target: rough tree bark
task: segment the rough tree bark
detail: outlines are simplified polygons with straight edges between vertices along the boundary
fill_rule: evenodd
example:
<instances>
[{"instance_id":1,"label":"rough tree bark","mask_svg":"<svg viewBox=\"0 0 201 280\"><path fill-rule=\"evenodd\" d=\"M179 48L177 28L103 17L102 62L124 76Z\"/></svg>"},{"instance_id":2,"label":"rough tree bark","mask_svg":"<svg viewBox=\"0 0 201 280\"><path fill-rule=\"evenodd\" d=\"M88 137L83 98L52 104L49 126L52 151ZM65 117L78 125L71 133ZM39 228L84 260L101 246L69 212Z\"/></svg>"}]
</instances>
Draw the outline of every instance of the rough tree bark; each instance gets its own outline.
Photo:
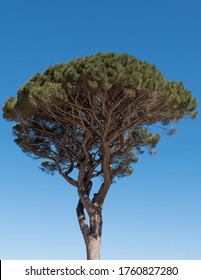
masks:
<instances>
[{"instance_id":1,"label":"rough tree bark","mask_svg":"<svg viewBox=\"0 0 201 280\"><path fill-rule=\"evenodd\" d=\"M112 177L110 173L110 155L108 145L103 145L104 157L102 165L104 177L104 181L101 186L98 192L94 196L92 200L89 198L90 192L92 188L92 181L91 181L94 170L94 166L90 164L90 159L87 147L88 141L91 138L87 137L82 145L85 156L83 161L80 165L78 177L78 184L77 186L79 199L78 204L76 209L79 225L85 242L87 255L87 260L100 260L101 233L102 235L102 211L103 203L110 186L112 182ZM88 225L85 214L84 209L89 217L89 225Z\"/></svg>"},{"instance_id":2,"label":"rough tree bark","mask_svg":"<svg viewBox=\"0 0 201 280\"><path fill-rule=\"evenodd\" d=\"M90 226L88 226L85 215L84 210L83 204L81 200L81 198L78 203L77 209L77 215L81 231L82 232L86 247L87 256L87 260L99 260L100 258L100 247L101 243L102 223L102 209L99 207L94 206L93 209L90 209L89 220L90 218Z\"/></svg>"}]
</instances>

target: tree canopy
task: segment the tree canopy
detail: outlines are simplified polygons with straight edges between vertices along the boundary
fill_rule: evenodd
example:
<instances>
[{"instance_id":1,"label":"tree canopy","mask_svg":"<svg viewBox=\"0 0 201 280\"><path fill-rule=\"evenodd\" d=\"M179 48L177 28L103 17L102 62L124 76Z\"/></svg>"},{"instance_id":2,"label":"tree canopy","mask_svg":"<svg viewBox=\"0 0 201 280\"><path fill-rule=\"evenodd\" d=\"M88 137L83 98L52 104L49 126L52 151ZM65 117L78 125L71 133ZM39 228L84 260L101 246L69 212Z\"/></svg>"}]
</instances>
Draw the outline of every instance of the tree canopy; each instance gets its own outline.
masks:
<instances>
[{"instance_id":1,"label":"tree canopy","mask_svg":"<svg viewBox=\"0 0 201 280\"><path fill-rule=\"evenodd\" d=\"M16 142L23 152L31 156L44 159L41 169L52 174L57 171L71 184L78 188L79 197L78 212L83 213L84 207L90 215L93 205L102 205L108 190L115 177L130 175L133 169L133 165L137 160L137 154L142 153L146 147L152 153L161 136L152 129L155 124L164 127L185 117L195 118L197 114L196 110L197 104L196 100L182 82L167 81L159 70L153 65L126 54L117 54L110 52L108 53L100 53L86 57L81 57L66 63L48 67L43 74L38 73L19 89L17 93L17 98L11 97L6 101L3 110L5 119L17 123L13 128ZM102 183L97 194L90 200L89 196L93 183L91 179L102 176ZM78 170L77 178L72 176L74 170ZM94 223L91 219L91 231Z\"/></svg>"},{"instance_id":2,"label":"tree canopy","mask_svg":"<svg viewBox=\"0 0 201 280\"><path fill-rule=\"evenodd\" d=\"M159 135L148 132L148 126L160 122L163 126L177 120L186 116L195 117L196 99L192 97L191 92L185 89L183 83L179 82L166 81L162 74L157 70L155 66L139 60L132 56L125 54L101 53L88 57L78 58L66 64L60 64L50 67L42 74L38 73L17 91L17 99L11 96L6 102L4 108L4 118L18 124L14 127L15 141L26 153L51 160L43 164L43 168L52 172L56 170L63 171L72 168L86 157L84 149L89 148L91 159L95 159L102 154L101 148L104 141L108 143L112 156L113 175L118 176L126 175L131 172L130 163L135 162L137 158L132 152L134 147L139 151L145 146L155 147L159 139Z\"/></svg>"}]
</instances>

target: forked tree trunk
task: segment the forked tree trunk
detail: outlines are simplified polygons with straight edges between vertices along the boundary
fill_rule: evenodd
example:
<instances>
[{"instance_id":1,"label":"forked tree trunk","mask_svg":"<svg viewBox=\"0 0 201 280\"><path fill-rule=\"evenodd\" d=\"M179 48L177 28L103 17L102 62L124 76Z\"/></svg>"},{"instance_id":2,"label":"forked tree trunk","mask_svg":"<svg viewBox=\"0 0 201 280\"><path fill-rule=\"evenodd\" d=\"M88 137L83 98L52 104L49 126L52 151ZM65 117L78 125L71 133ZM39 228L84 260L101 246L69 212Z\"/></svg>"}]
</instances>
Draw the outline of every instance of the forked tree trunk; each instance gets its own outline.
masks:
<instances>
[{"instance_id":1,"label":"forked tree trunk","mask_svg":"<svg viewBox=\"0 0 201 280\"><path fill-rule=\"evenodd\" d=\"M86 247L87 259L88 260L99 260L100 258L101 235L102 231L102 210L99 206L97 209L95 205L94 208L90 214L88 212L90 221L90 226L88 226L85 216L83 204L82 203L80 199L76 210L79 223L81 231L82 232Z\"/></svg>"}]
</instances>

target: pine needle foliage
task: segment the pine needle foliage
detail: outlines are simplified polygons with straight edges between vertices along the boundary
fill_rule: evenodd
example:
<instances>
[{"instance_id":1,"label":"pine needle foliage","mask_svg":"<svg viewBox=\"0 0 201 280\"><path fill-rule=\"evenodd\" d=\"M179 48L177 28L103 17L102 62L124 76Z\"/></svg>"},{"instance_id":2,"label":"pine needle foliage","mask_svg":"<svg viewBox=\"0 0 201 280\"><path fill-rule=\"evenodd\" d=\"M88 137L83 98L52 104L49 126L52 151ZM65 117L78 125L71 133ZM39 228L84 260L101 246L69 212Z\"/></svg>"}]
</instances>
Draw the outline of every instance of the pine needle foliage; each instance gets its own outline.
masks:
<instances>
[{"instance_id":1,"label":"pine needle foliage","mask_svg":"<svg viewBox=\"0 0 201 280\"><path fill-rule=\"evenodd\" d=\"M4 118L17 123L13 128L16 142L25 153L40 158L45 158L49 161L42 163L42 170L47 171L53 174L55 170L64 173L75 168L79 168L79 164L87 157L90 162L95 165L101 164L104 154L104 143L108 143L108 148L110 168L108 172L113 176L121 177L132 174L132 168L131 164L137 161L136 152L143 153L143 148L147 147L151 154L160 139L160 135L149 132L148 128L157 123L165 126L187 116L195 118L197 114L195 110L197 106L196 100L181 82L167 81L159 70L153 65L126 54L98 53L98 54L86 57L81 57L64 64L60 64L50 67L42 74L38 73L17 91L17 98L11 97L5 102L4 110ZM93 176L103 174L94 171ZM173 132L169 130L169 135Z\"/></svg>"}]
</instances>

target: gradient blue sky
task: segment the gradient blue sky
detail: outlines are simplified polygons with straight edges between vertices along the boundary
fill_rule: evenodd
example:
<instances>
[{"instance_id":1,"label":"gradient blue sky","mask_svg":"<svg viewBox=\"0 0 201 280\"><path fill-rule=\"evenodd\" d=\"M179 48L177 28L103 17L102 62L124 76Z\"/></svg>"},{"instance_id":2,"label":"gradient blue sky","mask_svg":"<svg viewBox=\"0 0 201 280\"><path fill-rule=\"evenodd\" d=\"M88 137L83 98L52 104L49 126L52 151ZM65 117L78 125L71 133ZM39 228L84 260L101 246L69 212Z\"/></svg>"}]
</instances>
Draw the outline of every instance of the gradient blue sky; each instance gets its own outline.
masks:
<instances>
[{"instance_id":1,"label":"gradient blue sky","mask_svg":"<svg viewBox=\"0 0 201 280\"><path fill-rule=\"evenodd\" d=\"M77 0L73 1L63 0L42 0L28 1L1 0L0 7L0 78L0 99L1 107L8 96L15 95L18 88L37 72L43 72L47 66L62 62L66 62L79 56L84 56L107 51L130 54L156 65L169 80L183 81L185 85L200 102L201 94L201 1L197 0L137 0ZM179 124L179 132L171 137L163 135L157 150L157 154L153 156L146 154L142 155L135 167L135 172L132 176L118 180L111 188L105 202L103 214L104 219L101 258L106 259L201 259L201 152L200 148L201 134L200 117L195 121L186 119ZM85 259L85 247L79 228L75 212L77 201L76 188L69 186L60 176L49 176L41 172L38 167L39 163L29 158L13 143L12 124L3 120L1 115L1 137L0 234L0 259Z\"/></svg>"}]
</instances>

